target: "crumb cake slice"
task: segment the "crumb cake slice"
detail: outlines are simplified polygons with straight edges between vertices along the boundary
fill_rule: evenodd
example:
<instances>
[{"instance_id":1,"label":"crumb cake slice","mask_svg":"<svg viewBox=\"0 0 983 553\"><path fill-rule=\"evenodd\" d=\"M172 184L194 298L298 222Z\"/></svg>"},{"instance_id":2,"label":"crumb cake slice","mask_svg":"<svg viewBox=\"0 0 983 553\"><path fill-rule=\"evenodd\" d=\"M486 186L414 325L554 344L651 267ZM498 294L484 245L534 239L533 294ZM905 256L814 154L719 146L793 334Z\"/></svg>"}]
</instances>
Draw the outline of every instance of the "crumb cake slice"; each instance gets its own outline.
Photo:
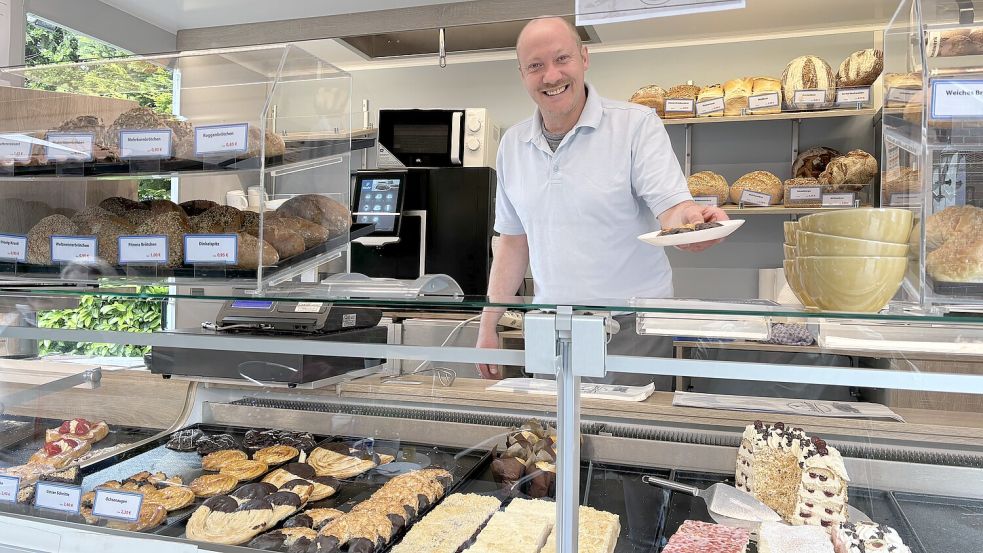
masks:
<instances>
[{"instance_id":1,"label":"crumb cake slice","mask_svg":"<svg viewBox=\"0 0 983 553\"><path fill-rule=\"evenodd\" d=\"M870 522L843 523L833 532L832 539L834 547L836 553L911 553L910 549L904 543L897 531L890 527Z\"/></svg>"},{"instance_id":2,"label":"crumb cake slice","mask_svg":"<svg viewBox=\"0 0 983 553\"><path fill-rule=\"evenodd\" d=\"M747 426L743 434L736 465L736 487L750 493L772 508L786 521L795 525L815 525L831 529L847 520L847 492L849 479L840 453L817 437L810 437L800 428L787 429L781 421L771 426L757 421L752 425Z\"/></svg>"},{"instance_id":3,"label":"crumb cake slice","mask_svg":"<svg viewBox=\"0 0 983 553\"><path fill-rule=\"evenodd\" d=\"M758 553L834 553L833 545L826 530L820 527L812 526L791 526L774 522L765 522L760 526L758 541Z\"/></svg>"},{"instance_id":4,"label":"crumb cake slice","mask_svg":"<svg viewBox=\"0 0 983 553\"><path fill-rule=\"evenodd\" d=\"M553 526L552 522L544 517L505 511L497 511L478 535L476 541L466 551L470 553L500 553L504 552L529 553L535 553L541 550Z\"/></svg>"},{"instance_id":5,"label":"crumb cake slice","mask_svg":"<svg viewBox=\"0 0 983 553\"><path fill-rule=\"evenodd\" d=\"M662 553L690 553L695 552L718 553L744 553L750 540L750 534L748 530L693 520L686 520L670 538Z\"/></svg>"},{"instance_id":6,"label":"crumb cake slice","mask_svg":"<svg viewBox=\"0 0 983 553\"><path fill-rule=\"evenodd\" d=\"M578 553L612 553L616 547L621 528L619 519L617 515L585 506L579 506ZM537 499L529 500L516 498L512 500L504 511L524 516L540 516L546 518L555 524L556 503ZM541 553L557 553L556 531L554 526Z\"/></svg>"},{"instance_id":7,"label":"crumb cake slice","mask_svg":"<svg viewBox=\"0 0 983 553\"><path fill-rule=\"evenodd\" d=\"M471 494L453 494L445 499L407 532L399 544L392 549L392 553L457 553L468 542L501 506L500 500L494 497Z\"/></svg>"}]
</instances>

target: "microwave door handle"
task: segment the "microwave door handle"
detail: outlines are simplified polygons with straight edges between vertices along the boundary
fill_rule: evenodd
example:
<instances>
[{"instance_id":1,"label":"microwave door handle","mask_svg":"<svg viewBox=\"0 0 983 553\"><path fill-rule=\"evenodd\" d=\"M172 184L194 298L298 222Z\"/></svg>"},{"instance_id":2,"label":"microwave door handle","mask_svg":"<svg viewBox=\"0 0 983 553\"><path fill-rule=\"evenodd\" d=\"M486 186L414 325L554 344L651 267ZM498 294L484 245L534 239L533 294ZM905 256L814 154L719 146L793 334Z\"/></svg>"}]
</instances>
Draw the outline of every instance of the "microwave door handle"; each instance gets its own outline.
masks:
<instances>
[{"instance_id":1,"label":"microwave door handle","mask_svg":"<svg viewBox=\"0 0 983 553\"><path fill-rule=\"evenodd\" d=\"M461 159L462 133L463 131L462 126L463 112L457 111L452 114L451 130L450 161L452 165L462 165Z\"/></svg>"}]
</instances>

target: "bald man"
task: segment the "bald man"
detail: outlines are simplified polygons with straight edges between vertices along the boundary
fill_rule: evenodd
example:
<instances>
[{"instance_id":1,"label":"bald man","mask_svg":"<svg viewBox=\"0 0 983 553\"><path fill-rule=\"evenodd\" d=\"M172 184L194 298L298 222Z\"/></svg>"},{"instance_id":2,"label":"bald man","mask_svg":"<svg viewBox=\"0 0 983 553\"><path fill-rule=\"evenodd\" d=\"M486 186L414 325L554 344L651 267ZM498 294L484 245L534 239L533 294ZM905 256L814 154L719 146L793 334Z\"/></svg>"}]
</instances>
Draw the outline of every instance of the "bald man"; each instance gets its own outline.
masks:
<instances>
[{"instance_id":1,"label":"bald man","mask_svg":"<svg viewBox=\"0 0 983 553\"><path fill-rule=\"evenodd\" d=\"M520 33L516 47L522 83L537 107L534 115L510 128L502 137L497 160L498 177L495 230L500 234L489 279L488 294L492 299L514 297L529 267L535 284L535 302L564 304L622 305L630 297L661 298L673 296L671 269L663 249L639 241L636 236L658 229L728 219L720 208L699 206L693 201L663 125L654 110L638 105L602 98L584 78L591 60L574 27L563 18L547 17L529 22ZM610 341L608 352L650 356L671 355L671 341L636 336L633 316L622 316L622 330ZM488 309L482 316L477 347L498 348L496 326L503 310ZM643 385L654 379L643 375L610 375L603 382ZM502 378L497 366L480 366L483 378ZM702 251L716 242L706 242L679 247L690 252ZM672 386L667 381L660 388Z\"/></svg>"}]
</instances>

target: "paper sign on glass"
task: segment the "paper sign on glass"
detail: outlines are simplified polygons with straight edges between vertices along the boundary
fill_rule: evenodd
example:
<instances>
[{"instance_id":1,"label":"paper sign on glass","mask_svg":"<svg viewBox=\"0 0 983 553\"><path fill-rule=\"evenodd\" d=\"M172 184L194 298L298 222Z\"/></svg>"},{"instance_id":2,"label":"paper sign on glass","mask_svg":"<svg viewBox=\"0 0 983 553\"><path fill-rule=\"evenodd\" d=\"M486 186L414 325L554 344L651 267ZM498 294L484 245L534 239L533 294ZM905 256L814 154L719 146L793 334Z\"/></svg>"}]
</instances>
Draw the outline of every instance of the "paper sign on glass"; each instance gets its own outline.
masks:
<instances>
[{"instance_id":1,"label":"paper sign on glass","mask_svg":"<svg viewBox=\"0 0 983 553\"><path fill-rule=\"evenodd\" d=\"M780 97L778 92L771 92L767 93L757 94L748 97L749 109L760 109L770 107L775 107L780 105Z\"/></svg>"},{"instance_id":2,"label":"paper sign on glass","mask_svg":"<svg viewBox=\"0 0 983 553\"><path fill-rule=\"evenodd\" d=\"M185 264L237 264L237 234L194 235L190 234L184 236L185 244Z\"/></svg>"},{"instance_id":3,"label":"paper sign on glass","mask_svg":"<svg viewBox=\"0 0 983 553\"><path fill-rule=\"evenodd\" d=\"M0 260L14 261L21 262L26 262L27 242L27 237L19 235L8 235L0 234Z\"/></svg>"},{"instance_id":4,"label":"paper sign on glass","mask_svg":"<svg viewBox=\"0 0 983 553\"><path fill-rule=\"evenodd\" d=\"M153 159L168 158L172 157L171 150L172 132L168 129L153 129L151 130L123 130L119 132L120 157L124 159Z\"/></svg>"},{"instance_id":5,"label":"paper sign on glass","mask_svg":"<svg viewBox=\"0 0 983 553\"><path fill-rule=\"evenodd\" d=\"M793 104L819 104L827 102L826 95L826 90L811 90L798 90L794 91L793 100Z\"/></svg>"},{"instance_id":6,"label":"paper sign on glass","mask_svg":"<svg viewBox=\"0 0 983 553\"><path fill-rule=\"evenodd\" d=\"M96 489L92 512L95 516L132 521L138 520L143 499L143 495L139 493L124 492L104 489Z\"/></svg>"},{"instance_id":7,"label":"paper sign on glass","mask_svg":"<svg viewBox=\"0 0 983 553\"><path fill-rule=\"evenodd\" d=\"M822 194L822 207L852 207L855 205L856 197L855 193L840 193Z\"/></svg>"},{"instance_id":8,"label":"paper sign on glass","mask_svg":"<svg viewBox=\"0 0 983 553\"><path fill-rule=\"evenodd\" d=\"M30 161L32 148L32 143L26 139L25 135L0 135L0 161L7 162L26 162Z\"/></svg>"},{"instance_id":9,"label":"paper sign on glass","mask_svg":"<svg viewBox=\"0 0 983 553\"><path fill-rule=\"evenodd\" d=\"M47 133L47 141L52 144L46 145L46 156L49 160L58 162L71 161L92 161L93 157L92 153L93 151L94 137L93 133Z\"/></svg>"},{"instance_id":10,"label":"paper sign on glass","mask_svg":"<svg viewBox=\"0 0 983 553\"><path fill-rule=\"evenodd\" d=\"M932 81L931 108L931 115L933 119L949 119L953 118L968 119L983 119L983 80L966 80L946 79Z\"/></svg>"},{"instance_id":11,"label":"paper sign on glass","mask_svg":"<svg viewBox=\"0 0 983 553\"><path fill-rule=\"evenodd\" d=\"M740 199L740 203L746 205L763 206L767 206L771 205L771 195L747 190L743 190Z\"/></svg>"},{"instance_id":12,"label":"paper sign on glass","mask_svg":"<svg viewBox=\"0 0 983 553\"><path fill-rule=\"evenodd\" d=\"M34 503L36 507L65 512L74 513L78 513L80 508L81 488L77 486L73 486L46 482L37 482Z\"/></svg>"},{"instance_id":13,"label":"paper sign on glass","mask_svg":"<svg viewBox=\"0 0 983 553\"><path fill-rule=\"evenodd\" d=\"M215 154L236 153L245 153L248 149L248 123L221 125L195 127L195 150L196 156L201 157Z\"/></svg>"},{"instance_id":14,"label":"paper sign on glass","mask_svg":"<svg viewBox=\"0 0 983 553\"><path fill-rule=\"evenodd\" d=\"M19 478L10 476L0 476L0 502L7 503L15 503L17 498L17 493L19 489Z\"/></svg>"},{"instance_id":15,"label":"paper sign on glass","mask_svg":"<svg viewBox=\"0 0 983 553\"><path fill-rule=\"evenodd\" d=\"M701 116L724 111L725 104L723 98L715 98L713 99L697 102L696 107L696 112L698 116Z\"/></svg>"},{"instance_id":16,"label":"paper sign on glass","mask_svg":"<svg viewBox=\"0 0 983 553\"><path fill-rule=\"evenodd\" d=\"M718 198L715 196L695 196L693 199L698 205L714 207L718 206Z\"/></svg>"},{"instance_id":17,"label":"paper sign on glass","mask_svg":"<svg viewBox=\"0 0 983 553\"><path fill-rule=\"evenodd\" d=\"M50 236L51 254L51 262L56 263L87 262L95 261L97 258L98 241L96 237L78 236Z\"/></svg>"},{"instance_id":18,"label":"paper sign on glass","mask_svg":"<svg viewBox=\"0 0 983 553\"><path fill-rule=\"evenodd\" d=\"M688 99L667 99L665 102L665 112L682 113L693 113L695 110L694 105L695 101Z\"/></svg>"},{"instance_id":19,"label":"paper sign on glass","mask_svg":"<svg viewBox=\"0 0 983 553\"><path fill-rule=\"evenodd\" d=\"M163 235L147 235L145 236L121 236L118 240L119 258L120 264L166 264L168 260L168 237Z\"/></svg>"}]
</instances>

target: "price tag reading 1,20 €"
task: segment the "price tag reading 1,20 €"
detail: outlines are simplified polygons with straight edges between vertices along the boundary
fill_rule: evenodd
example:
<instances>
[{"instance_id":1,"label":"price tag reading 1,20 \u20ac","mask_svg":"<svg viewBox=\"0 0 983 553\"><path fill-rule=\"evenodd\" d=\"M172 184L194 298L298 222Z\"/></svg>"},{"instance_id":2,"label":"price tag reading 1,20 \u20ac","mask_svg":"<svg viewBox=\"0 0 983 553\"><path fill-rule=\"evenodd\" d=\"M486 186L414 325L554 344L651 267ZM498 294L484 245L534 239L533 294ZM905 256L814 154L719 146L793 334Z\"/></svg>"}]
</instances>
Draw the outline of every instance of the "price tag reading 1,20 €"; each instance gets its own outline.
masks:
<instances>
[{"instance_id":1,"label":"price tag reading 1,20 \u20ac","mask_svg":"<svg viewBox=\"0 0 983 553\"><path fill-rule=\"evenodd\" d=\"M195 148L196 156L201 157L215 154L244 153L248 150L248 123L195 127Z\"/></svg>"},{"instance_id":2,"label":"price tag reading 1,20 \u20ac","mask_svg":"<svg viewBox=\"0 0 983 553\"><path fill-rule=\"evenodd\" d=\"M96 516L131 521L136 521L139 517L140 510L143 499L143 495L138 493L124 492L102 489L97 489L93 503L93 507L92 514Z\"/></svg>"},{"instance_id":3,"label":"price tag reading 1,20 \u20ac","mask_svg":"<svg viewBox=\"0 0 983 553\"><path fill-rule=\"evenodd\" d=\"M236 234L199 235L184 235L185 243L185 264L211 265L234 264L238 263L237 256L238 247Z\"/></svg>"},{"instance_id":4,"label":"price tag reading 1,20 \u20ac","mask_svg":"<svg viewBox=\"0 0 983 553\"><path fill-rule=\"evenodd\" d=\"M0 234L0 260L22 262L26 262L27 242L27 237L20 235L8 235Z\"/></svg>"},{"instance_id":5,"label":"price tag reading 1,20 \u20ac","mask_svg":"<svg viewBox=\"0 0 983 553\"><path fill-rule=\"evenodd\" d=\"M81 487L44 482L40 482L36 485L35 498L35 506L41 508L73 513L78 513L80 507Z\"/></svg>"}]
</instances>

